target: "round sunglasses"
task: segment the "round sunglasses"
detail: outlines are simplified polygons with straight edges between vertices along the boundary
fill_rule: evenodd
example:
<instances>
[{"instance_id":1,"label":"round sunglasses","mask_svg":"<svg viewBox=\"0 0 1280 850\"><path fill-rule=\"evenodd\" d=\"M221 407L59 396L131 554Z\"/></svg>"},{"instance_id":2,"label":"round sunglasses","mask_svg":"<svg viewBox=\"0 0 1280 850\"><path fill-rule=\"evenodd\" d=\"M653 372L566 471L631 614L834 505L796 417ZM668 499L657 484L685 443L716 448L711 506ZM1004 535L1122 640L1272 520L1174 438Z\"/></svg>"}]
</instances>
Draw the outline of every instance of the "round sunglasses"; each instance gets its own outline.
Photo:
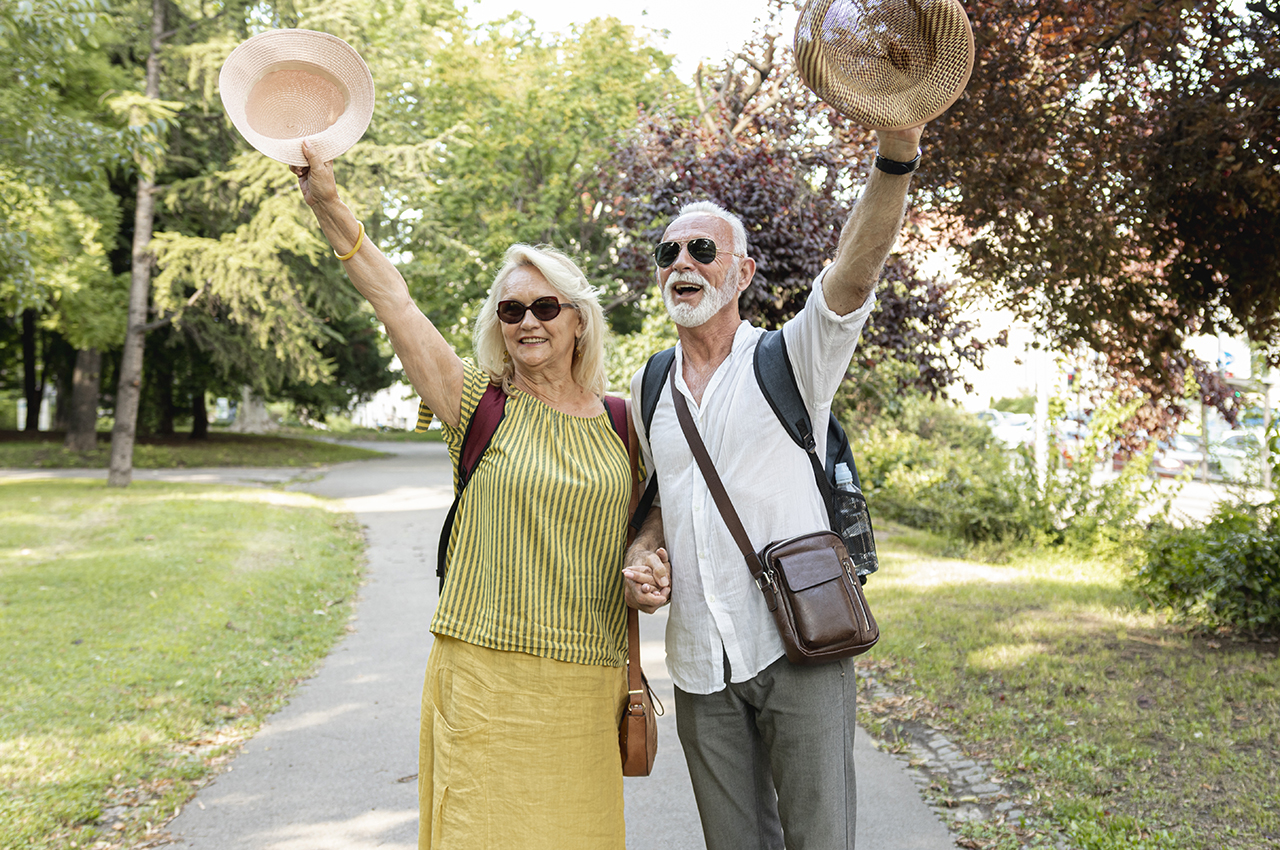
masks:
<instances>
[{"instance_id":1,"label":"round sunglasses","mask_svg":"<svg viewBox=\"0 0 1280 850\"><path fill-rule=\"evenodd\" d=\"M680 255L681 247L687 245L690 256L696 261L704 265L714 262L718 254L724 253L741 258L747 256L742 253L718 249L716 243L711 238L698 238L682 242L678 241L667 241L656 244L653 255L658 267L664 269L672 265Z\"/></svg>"},{"instance_id":2,"label":"round sunglasses","mask_svg":"<svg viewBox=\"0 0 1280 850\"><path fill-rule=\"evenodd\" d=\"M496 313L500 321L507 324L517 324L523 321L526 312L532 312L535 318L542 322L547 322L557 317L560 313L562 308L567 307L577 309L573 303L563 303L553 296L547 296L537 299L528 305L516 300L503 300L498 303Z\"/></svg>"}]
</instances>

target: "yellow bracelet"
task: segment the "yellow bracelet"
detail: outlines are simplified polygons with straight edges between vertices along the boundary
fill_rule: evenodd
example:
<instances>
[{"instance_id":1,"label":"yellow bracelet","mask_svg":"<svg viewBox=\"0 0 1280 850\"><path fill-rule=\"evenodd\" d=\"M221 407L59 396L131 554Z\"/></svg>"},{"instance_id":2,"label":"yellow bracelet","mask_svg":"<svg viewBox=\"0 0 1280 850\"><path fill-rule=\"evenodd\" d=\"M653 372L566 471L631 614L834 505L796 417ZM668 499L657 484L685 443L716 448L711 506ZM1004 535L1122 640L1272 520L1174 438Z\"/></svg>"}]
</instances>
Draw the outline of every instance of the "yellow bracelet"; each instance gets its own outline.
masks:
<instances>
[{"instance_id":1,"label":"yellow bracelet","mask_svg":"<svg viewBox=\"0 0 1280 850\"><path fill-rule=\"evenodd\" d=\"M354 246L347 254L340 254L335 250L335 256L341 261L345 261L351 259L357 252L361 246L364 236L364 227L362 222L358 222L359 228L358 237Z\"/></svg>"}]
</instances>

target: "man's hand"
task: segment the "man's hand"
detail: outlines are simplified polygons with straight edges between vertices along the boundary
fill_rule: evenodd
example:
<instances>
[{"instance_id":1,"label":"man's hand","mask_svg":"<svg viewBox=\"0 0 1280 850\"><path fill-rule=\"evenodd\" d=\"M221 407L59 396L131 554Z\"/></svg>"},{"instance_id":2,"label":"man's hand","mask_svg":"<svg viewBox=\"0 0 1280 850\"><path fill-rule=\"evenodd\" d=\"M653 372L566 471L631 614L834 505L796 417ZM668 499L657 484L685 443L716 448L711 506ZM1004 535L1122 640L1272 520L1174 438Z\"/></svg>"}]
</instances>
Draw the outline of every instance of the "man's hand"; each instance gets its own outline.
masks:
<instances>
[{"instance_id":1,"label":"man's hand","mask_svg":"<svg viewBox=\"0 0 1280 850\"><path fill-rule=\"evenodd\" d=\"M915 127L893 130L877 130L877 152L886 158L902 162L909 162L915 158L919 150L924 124Z\"/></svg>"},{"instance_id":2,"label":"man's hand","mask_svg":"<svg viewBox=\"0 0 1280 850\"><path fill-rule=\"evenodd\" d=\"M670 566L665 548L658 548L655 552L633 547L627 554L628 566L623 569L626 602L628 606L651 614L669 602L671 589L670 582Z\"/></svg>"}]
</instances>

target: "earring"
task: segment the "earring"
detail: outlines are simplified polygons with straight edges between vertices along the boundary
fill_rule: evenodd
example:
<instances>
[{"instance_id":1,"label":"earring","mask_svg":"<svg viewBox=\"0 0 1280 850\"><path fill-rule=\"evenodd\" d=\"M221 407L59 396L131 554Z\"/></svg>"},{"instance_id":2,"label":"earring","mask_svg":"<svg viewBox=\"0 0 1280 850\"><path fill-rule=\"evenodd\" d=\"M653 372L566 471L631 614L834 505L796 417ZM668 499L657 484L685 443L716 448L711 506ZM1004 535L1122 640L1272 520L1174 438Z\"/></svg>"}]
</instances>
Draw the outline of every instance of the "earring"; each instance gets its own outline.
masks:
<instances>
[{"instance_id":1,"label":"earring","mask_svg":"<svg viewBox=\"0 0 1280 850\"><path fill-rule=\"evenodd\" d=\"M502 357L503 364L510 362L510 357L509 352L504 350Z\"/></svg>"}]
</instances>

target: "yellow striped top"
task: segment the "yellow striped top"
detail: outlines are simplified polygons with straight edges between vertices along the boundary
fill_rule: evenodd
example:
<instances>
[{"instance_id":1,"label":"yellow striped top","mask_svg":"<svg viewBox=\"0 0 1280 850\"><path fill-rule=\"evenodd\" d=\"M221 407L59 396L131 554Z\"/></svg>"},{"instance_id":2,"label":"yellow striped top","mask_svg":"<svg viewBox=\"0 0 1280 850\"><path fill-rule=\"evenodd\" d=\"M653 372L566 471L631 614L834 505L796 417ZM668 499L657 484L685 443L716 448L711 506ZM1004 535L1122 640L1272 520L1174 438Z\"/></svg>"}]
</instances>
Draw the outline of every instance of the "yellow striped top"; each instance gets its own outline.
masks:
<instances>
[{"instance_id":1,"label":"yellow striped top","mask_svg":"<svg viewBox=\"0 0 1280 850\"><path fill-rule=\"evenodd\" d=\"M430 631L498 650L515 651L581 664L620 666L626 661L626 627L621 570L630 493L630 461L625 447L613 428L607 412L589 419L565 414L519 390L505 402L505 414L466 487L452 529L443 590ZM459 427L442 426L457 481L462 439L488 382L486 374L468 360L466 366ZM433 415L423 402L419 410L419 430L428 426Z\"/></svg>"}]
</instances>

